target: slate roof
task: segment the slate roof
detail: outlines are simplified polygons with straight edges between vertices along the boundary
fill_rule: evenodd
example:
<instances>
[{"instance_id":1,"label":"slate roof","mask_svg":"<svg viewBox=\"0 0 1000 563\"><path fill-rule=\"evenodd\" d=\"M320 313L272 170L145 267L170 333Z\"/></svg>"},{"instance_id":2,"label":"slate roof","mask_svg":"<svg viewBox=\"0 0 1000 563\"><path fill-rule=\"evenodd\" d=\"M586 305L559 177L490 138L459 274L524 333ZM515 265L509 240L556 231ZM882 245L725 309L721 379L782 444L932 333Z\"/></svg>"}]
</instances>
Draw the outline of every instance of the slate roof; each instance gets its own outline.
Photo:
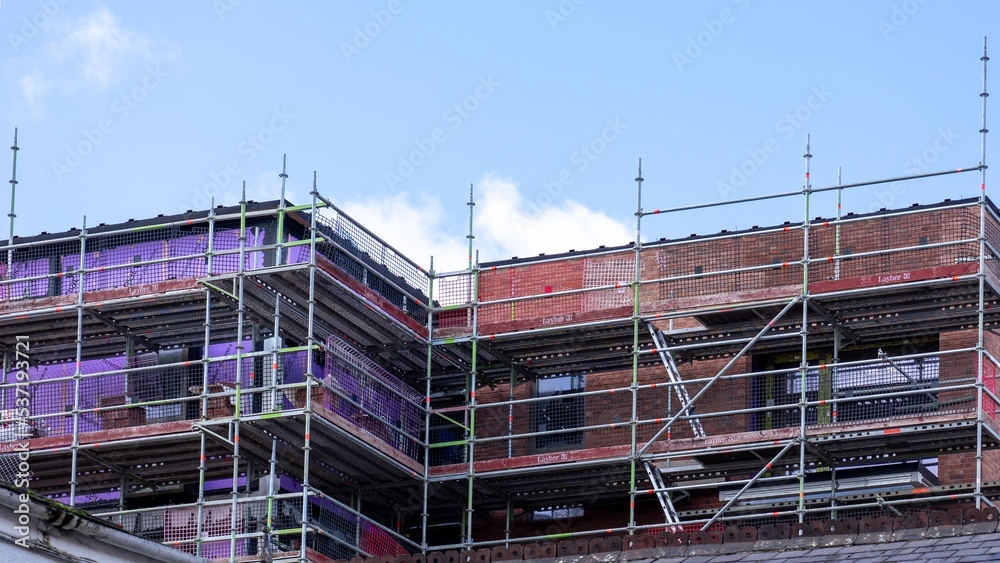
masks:
<instances>
[{"instance_id":1,"label":"slate roof","mask_svg":"<svg viewBox=\"0 0 1000 563\"><path fill-rule=\"evenodd\" d=\"M904 515L838 519L795 524L783 524L686 531L663 531L659 533L510 545L464 552L435 552L390 560L386 558L356 558L347 563L728 563L755 562L781 563L872 562L919 562L952 563L1000 561L1000 513L994 507L985 506L981 509L970 508L917 512Z\"/></svg>"},{"instance_id":2,"label":"slate roof","mask_svg":"<svg viewBox=\"0 0 1000 563\"><path fill-rule=\"evenodd\" d=\"M954 563L1000 561L1000 533L993 532L988 534L907 540L884 543L792 549L777 551L746 551L734 553L653 558L647 557L632 559L633 552L623 552L617 561L630 561L654 563L737 563L741 562L800 563L853 562L857 563L914 562Z\"/></svg>"}]
</instances>

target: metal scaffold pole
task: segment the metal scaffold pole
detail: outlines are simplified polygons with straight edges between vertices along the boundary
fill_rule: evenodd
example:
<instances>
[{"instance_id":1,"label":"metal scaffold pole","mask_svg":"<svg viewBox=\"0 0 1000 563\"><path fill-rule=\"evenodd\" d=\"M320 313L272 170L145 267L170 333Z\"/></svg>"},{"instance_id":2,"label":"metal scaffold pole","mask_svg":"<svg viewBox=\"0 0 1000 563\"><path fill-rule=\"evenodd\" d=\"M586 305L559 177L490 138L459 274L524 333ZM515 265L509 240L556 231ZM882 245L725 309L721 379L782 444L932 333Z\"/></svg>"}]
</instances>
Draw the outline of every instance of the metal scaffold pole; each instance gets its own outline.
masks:
<instances>
[{"instance_id":1,"label":"metal scaffold pole","mask_svg":"<svg viewBox=\"0 0 1000 563\"><path fill-rule=\"evenodd\" d=\"M305 396L303 454L303 492L301 516L301 532L300 559L302 563L307 563L307 550L309 505L311 442L312 404L312 390L315 378L314 369L314 355L317 349L315 333L316 285L317 250L316 243L318 206L317 175L314 170L311 197L309 259L308 268L309 276L307 322L307 348L305 372Z\"/></svg>"},{"instance_id":2,"label":"metal scaffold pole","mask_svg":"<svg viewBox=\"0 0 1000 563\"><path fill-rule=\"evenodd\" d=\"M271 388L269 400L270 404L265 406L265 409L274 412L283 410L283 399L279 398L278 381L279 365L280 359L278 350L282 347L280 340L281 293L276 293L273 317L273 325L271 358L272 366ZM264 553L268 555L272 545L272 534L274 526L274 501L276 478L276 457L277 439L273 437L269 472L268 495L267 499L266 516L263 541Z\"/></svg>"},{"instance_id":3,"label":"metal scaffold pole","mask_svg":"<svg viewBox=\"0 0 1000 563\"><path fill-rule=\"evenodd\" d=\"M78 486L77 477L78 458L80 444L79 440L80 426L80 397L82 381L82 359L84 302L86 262L86 241L87 235L86 216L84 216L79 238L80 250L79 260L76 311L76 352L75 356L73 405L73 423L71 449L71 473L69 506L75 506Z\"/></svg>"},{"instance_id":4,"label":"metal scaffold pole","mask_svg":"<svg viewBox=\"0 0 1000 563\"><path fill-rule=\"evenodd\" d=\"M16 216L15 209L15 195L18 182L16 178L17 162L17 156L19 149L17 138L18 134L17 129L15 126L13 145L10 147L12 151L12 176L10 181L11 189L11 202L9 216L9 227L8 246L13 245L14 231L14 224ZM7 278L12 280L13 248L8 248L7 257Z\"/></svg>"},{"instance_id":5,"label":"metal scaffold pole","mask_svg":"<svg viewBox=\"0 0 1000 563\"><path fill-rule=\"evenodd\" d=\"M5 279L13 279L12 265L13 263L13 254L14 220L16 216L14 209L15 194L17 182L16 177L16 171L17 153L19 149L17 138L17 129L15 126L14 133L14 141L11 147L12 153L12 176L10 181L11 187L11 210L9 216L9 235L7 243L8 246L6 268L6 276L0 276L0 280ZM5 384L7 374L11 373L11 359L5 350L4 355L3 371ZM7 405L7 389L5 386L0 392L0 404Z\"/></svg>"},{"instance_id":6,"label":"metal scaffold pole","mask_svg":"<svg viewBox=\"0 0 1000 563\"><path fill-rule=\"evenodd\" d=\"M640 341L639 337L641 325L640 318L641 246L642 188L641 157L638 164L638 171L635 181L637 185L636 230L636 236L634 246L634 281L632 285L633 310L632 319L633 329L631 381L630 388L631 398L629 476L630 481L629 494L629 515L628 526L629 534L633 534L636 526L635 516L636 482L638 450L637 446L638 436L638 414L637 410L638 400L638 380Z\"/></svg>"},{"instance_id":7,"label":"metal scaffold pole","mask_svg":"<svg viewBox=\"0 0 1000 563\"><path fill-rule=\"evenodd\" d=\"M277 438L272 438L271 453L269 464L269 472L267 498L266 515L265 525L263 532L261 551L262 560L266 561L273 558L273 546L272 536L274 517L274 501L276 484L277 448Z\"/></svg>"},{"instance_id":8,"label":"metal scaffold pole","mask_svg":"<svg viewBox=\"0 0 1000 563\"><path fill-rule=\"evenodd\" d=\"M984 500L982 491L983 473L983 427L985 423L984 394L985 310L986 258L986 217L987 213L986 180L987 114L987 68L989 58L987 54L987 40L984 36L982 60L982 83L981 102L982 106L980 178L979 213L978 270L977 277L978 285L977 336L977 368L976 387L977 403L976 446L976 469L975 500L976 508L980 509ZM995 412L989 416L995 416Z\"/></svg>"},{"instance_id":9,"label":"metal scaffold pole","mask_svg":"<svg viewBox=\"0 0 1000 563\"><path fill-rule=\"evenodd\" d=\"M469 232L467 236L469 243L469 260L468 264L470 272L472 320L471 356L468 387L468 401L467 406L468 420L467 424L468 428L467 453L468 457L468 477L467 506L464 520L465 524L465 536L464 541L467 549L472 549L473 539L474 491L475 467L475 429L478 346L479 333L478 328L478 298L479 274L478 257L473 257L474 225L474 208L475 204L473 187L470 183L469 200L468 204L469 212Z\"/></svg>"},{"instance_id":10,"label":"metal scaffold pole","mask_svg":"<svg viewBox=\"0 0 1000 563\"><path fill-rule=\"evenodd\" d=\"M285 230L284 226L285 222L286 206L285 198L286 190L286 181L288 177L286 170L287 155L283 155L282 162L282 172L278 175L281 179L277 221L276 238L275 265L279 266L284 264L283 247L285 235Z\"/></svg>"},{"instance_id":11,"label":"metal scaffold pole","mask_svg":"<svg viewBox=\"0 0 1000 563\"><path fill-rule=\"evenodd\" d=\"M837 189L836 194L836 217L834 255L834 269L833 280L840 280L841 261L838 259L841 254L841 236L842 200L843 189ZM834 336L831 365L829 369L830 389L830 398L834 397L837 389L837 371L840 360L840 350L842 346L842 336L840 324L836 323L834 327ZM830 492L830 503L831 517L836 518L837 500L836 496L837 482L837 469L834 465L831 469ZM830 405L829 421L833 423L837 423L837 403ZM842 167L837 166L837 185L842 184Z\"/></svg>"},{"instance_id":12,"label":"metal scaffold pole","mask_svg":"<svg viewBox=\"0 0 1000 563\"><path fill-rule=\"evenodd\" d=\"M428 303L427 332L426 375L424 405L425 409L424 446L424 467L422 488L423 492L421 518L421 552L426 553L428 548L427 541L427 531L429 515L428 509L429 499L429 489L431 441L431 404L433 361L433 320L434 316L433 303L435 273L433 256L431 255L428 276Z\"/></svg>"},{"instance_id":13,"label":"metal scaffold pole","mask_svg":"<svg viewBox=\"0 0 1000 563\"><path fill-rule=\"evenodd\" d=\"M242 410L241 384L242 380L242 368L244 353L244 337L243 328L245 317L244 290L245 280L246 238L246 185L244 180L241 197L240 206L239 252L238 257L239 262L236 275L237 291L237 324L236 331L237 339L236 348L235 381L235 399L232 435L233 447L232 498L230 552L230 561L235 562L236 556L236 542L239 531L237 524L239 489L240 439L240 429Z\"/></svg>"},{"instance_id":14,"label":"metal scaffold pole","mask_svg":"<svg viewBox=\"0 0 1000 563\"><path fill-rule=\"evenodd\" d=\"M802 291L801 295L802 317L800 332L801 343L800 356L800 420L798 440L799 444L798 483L799 488L797 509L799 522L804 522L805 498L805 455L807 444L806 428L808 399L807 395L808 369L808 319L809 301L810 221L810 195L811 191L810 172L810 161L812 157L810 150L810 138L807 134L806 141L806 151L803 156L805 160L805 172L803 189L804 205L802 273Z\"/></svg>"},{"instance_id":15,"label":"metal scaffold pole","mask_svg":"<svg viewBox=\"0 0 1000 563\"><path fill-rule=\"evenodd\" d=\"M508 391L507 428L507 458L513 458L514 415L515 386L517 382L517 371L512 364L510 371ZM505 512L505 525L504 536L505 540L510 540L513 522L513 503L512 499L508 498L506 503ZM509 545L504 543L505 547Z\"/></svg>"},{"instance_id":16,"label":"metal scaffold pole","mask_svg":"<svg viewBox=\"0 0 1000 563\"><path fill-rule=\"evenodd\" d=\"M210 375L211 315L212 293L206 286L205 291L205 307L204 330L202 361L202 383L200 403L200 419L203 424L198 427L203 429L208 417L208 399ZM197 514L195 544L196 555L201 557L202 539L204 531L205 501L205 487L207 467L206 451L208 435L203 430L200 434L199 459L199 484L197 506ZM214 196L208 214L208 230L206 252L206 277L212 277L213 268L215 213Z\"/></svg>"}]
</instances>

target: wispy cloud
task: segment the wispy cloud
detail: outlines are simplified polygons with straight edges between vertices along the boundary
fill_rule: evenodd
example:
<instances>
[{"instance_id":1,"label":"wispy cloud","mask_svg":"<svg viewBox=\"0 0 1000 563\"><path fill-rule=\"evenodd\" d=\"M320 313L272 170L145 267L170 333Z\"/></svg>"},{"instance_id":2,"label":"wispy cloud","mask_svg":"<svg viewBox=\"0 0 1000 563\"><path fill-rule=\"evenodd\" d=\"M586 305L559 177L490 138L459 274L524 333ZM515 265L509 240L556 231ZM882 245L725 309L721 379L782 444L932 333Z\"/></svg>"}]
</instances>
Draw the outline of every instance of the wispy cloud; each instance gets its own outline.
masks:
<instances>
[{"instance_id":1,"label":"wispy cloud","mask_svg":"<svg viewBox=\"0 0 1000 563\"><path fill-rule=\"evenodd\" d=\"M506 258L593 248L603 244L611 245L628 243L631 235L628 225L600 211L591 209L578 202L568 199L539 211L529 203L514 180L487 173L476 183L477 203L475 207L475 246L480 252L480 261L488 261ZM426 266L431 255L435 256L435 269L439 271L460 269L467 265L467 234L450 229L447 224L464 224L462 220L448 222L444 206L438 198L427 195L417 197L401 192L388 197L373 197L351 200L342 205L346 212L412 259ZM458 201L453 207L456 213L463 213L466 207Z\"/></svg>"},{"instance_id":2,"label":"wispy cloud","mask_svg":"<svg viewBox=\"0 0 1000 563\"><path fill-rule=\"evenodd\" d=\"M279 176L280 170L259 172L254 182L247 181L247 201L260 201L279 200L281 193L281 182ZM308 194L300 194L299 190L286 183L285 200L295 204L308 204L312 197ZM241 187L234 185L234 191L238 197ZM216 201L217 204L228 204L237 202Z\"/></svg>"},{"instance_id":3,"label":"wispy cloud","mask_svg":"<svg viewBox=\"0 0 1000 563\"><path fill-rule=\"evenodd\" d=\"M88 14L77 16L64 9L53 12L46 21L44 33L39 32L28 39L22 37L17 46L18 56L8 59L5 70L12 86L13 106L38 114L44 113L44 103L47 97L59 94L70 94L77 96L103 92L140 73L150 65L177 62L179 49L175 45L160 41L155 41L140 32L129 28L105 6L99 6Z\"/></svg>"},{"instance_id":4,"label":"wispy cloud","mask_svg":"<svg viewBox=\"0 0 1000 563\"><path fill-rule=\"evenodd\" d=\"M386 197L372 197L348 201L341 206L345 212L411 259L424 266L429 266L429 257L434 256L436 271L455 270L466 267L467 243L464 236L446 230L445 225L447 217L443 206L437 198L425 195L414 199L406 192L400 192Z\"/></svg>"},{"instance_id":5,"label":"wispy cloud","mask_svg":"<svg viewBox=\"0 0 1000 563\"><path fill-rule=\"evenodd\" d=\"M129 67L129 62L138 62L145 63L155 56L153 52L153 42L143 35L123 27L116 16L105 7L100 7L95 13L80 18L68 26L61 41L52 44L53 53L61 60L82 61L80 66L85 80L104 88L108 87L118 73Z\"/></svg>"},{"instance_id":6,"label":"wispy cloud","mask_svg":"<svg viewBox=\"0 0 1000 563\"><path fill-rule=\"evenodd\" d=\"M41 97L48 91L51 86L51 82L42 77L40 73L32 73L21 76L17 81L20 92L30 111L34 114L38 112L38 104Z\"/></svg>"},{"instance_id":7,"label":"wispy cloud","mask_svg":"<svg viewBox=\"0 0 1000 563\"><path fill-rule=\"evenodd\" d=\"M601 211L593 210L580 203L568 198L560 202L540 209L525 198L515 181L489 174L480 179L478 186L481 194L481 212L477 224L486 243L494 243L498 255L492 259L507 257L511 255L528 256L542 253L563 252L570 249L589 249L604 244L611 245L624 244L633 238L627 225ZM484 244L484 249L492 249Z\"/></svg>"}]
</instances>

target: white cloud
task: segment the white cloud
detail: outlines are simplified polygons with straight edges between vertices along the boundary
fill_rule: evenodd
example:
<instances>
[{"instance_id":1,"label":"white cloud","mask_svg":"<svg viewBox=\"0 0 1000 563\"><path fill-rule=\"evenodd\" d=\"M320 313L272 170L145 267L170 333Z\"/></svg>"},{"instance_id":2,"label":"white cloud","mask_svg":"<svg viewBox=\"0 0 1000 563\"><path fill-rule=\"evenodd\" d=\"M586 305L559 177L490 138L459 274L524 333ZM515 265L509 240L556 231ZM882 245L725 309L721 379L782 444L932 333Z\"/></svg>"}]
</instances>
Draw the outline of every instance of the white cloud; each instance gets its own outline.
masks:
<instances>
[{"instance_id":1,"label":"white cloud","mask_svg":"<svg viewBox=\"0 0 1000 563\"><path fill-rule=\"evenodd\" d=\"M631 239L630 228L624 223L569 199L558 200L543 209L528 201L514 180L486 174L475 185L477 202L474 216L475 248L479 250L481 262L503 259L513 256L527 257L543 253L553 253L594 248L602 244L611 245L625 244ZM411 197L407 192L386 197L371 197L349 201L341 206L344 211L410 258L425 267L429 265L429 257L434 255L436 271L458 270L467 266L468 243L460 227L450 229L447 225L467 225L465 218L447 217L440 201L432 196Z\"/></svg>"},{"instance_id":2,"label":"white cloud","mask_svg":"<svg viewBox=\"0 0 1000 563\"><path fill-rule=\"evenodd\" d=\"M279 175L280 171L268 171L257 174L256 182L247 182L247 200L260 202L280 199L281 193L281 183ZM298 191L286 183L285 199L291 203L298 205L303 205L311 202L311 197L308 193L301 197ZM241 182L233 182L232 187L235 192L236 202L238 203L242 186Z\"/></svg>"},{"instance_id":3,"label":"white cloud","mask_svg":"<svg viewBox=\"0 0 1000 563\"><path fill-rule=\"evenodd\" d=\"M61 59L82 59L81 69L86 80L94 82L103 88L108 86L114 77L130 59L146 60L152 57L152 41L142 35L121 26L117 18L103 5L94 14L81 18L68 27L62 40L51 45L55 53Z\"/></svg>"},{"instance_id":4,"label":"white cloud","mask_svg":"<svg viewBox=\"0 0 1000 563\"><path fill-rule=\"evenodd\" d=\"M22 95L28 107L32 113L37 113L39 100L51 87L51 82L44 79L39 73L25 74L17 80Z\"/></svg>"},{"instance_id":5,"label":"white cloud","mask_svg":"<svg viewBox=\"0 0 1000 563\"><path fill-rule=\"evenodd\" d=\"M145 71L146 67L160 63L177 63L179 50L175 45L151 39L139 32L128 28L107 7L101 6L88 15L74 17L65 10L53 14L43 32L29 39L22 38L18 46L18 56L7 59L5 73L17 87L10 93L17 97L12 105L29 110L34 114L43 113L45 100L48 95L69 94L82 99L88 94L107 90Z\"/></svg>"},{"instance_id":6,"label":"white cloud","mask_svg":"<svg viewBox=\"0 0 1000 563\"><path fill-rule=\"evenodd\" d=\"M349 201L341 206L346 213L412 260L425 267L429 267L430 257L434 257L436 271L458 270L467 266L467 243L464 236L445 232L445 214L441 203L435 198L424 196L414 202L407 192L401 192L387 197L375 197Z\"/></svg>"},{"instance_id":7,"label":"white cloud","mask_svg":"<svg viewBox=\"0 0 1000 563\"><path fill-rule=\"evenodd\" d=\"M540 192L534 201L527 200L515 181L486 174L477 185L481 203L476 206L479 217L475 225L485 242L484 250L495 250L499 255L491 259L500 259L515 255L522 257L546 253L554 253L595 248L600 245L620 245L634 239L626 225L602 212L593 210L573 200L564 198L555 200Z\"/></svg>"}]
</instances>

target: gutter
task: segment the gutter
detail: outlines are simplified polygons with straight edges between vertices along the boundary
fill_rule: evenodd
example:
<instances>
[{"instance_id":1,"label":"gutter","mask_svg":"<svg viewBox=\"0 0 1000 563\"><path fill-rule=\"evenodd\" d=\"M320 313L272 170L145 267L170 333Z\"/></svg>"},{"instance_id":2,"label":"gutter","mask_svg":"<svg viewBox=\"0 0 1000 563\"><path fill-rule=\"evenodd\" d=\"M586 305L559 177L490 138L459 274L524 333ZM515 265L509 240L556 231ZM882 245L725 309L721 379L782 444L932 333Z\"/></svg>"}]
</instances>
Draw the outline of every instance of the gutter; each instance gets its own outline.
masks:
<instances>
[{"instance_id":1,"label":"gutter","mask_svg":"<svg viewBox=\"0 0 1000 563\"><path fill-rule=\"evenodd\" d=\"M44 522L50 527L83 535L105 544L112 545L137 555L156 561L167 563L201 563L209 560L190 555L149 540L143 539L123 531L110 524L93 517L81 510L69 507L25 490L15 488L5 483L0 483L0 505L13 510L21 505L19 497L21 493L26 493L30 496L28 514L40 523Z\"/></svg>"}]
</instances>

